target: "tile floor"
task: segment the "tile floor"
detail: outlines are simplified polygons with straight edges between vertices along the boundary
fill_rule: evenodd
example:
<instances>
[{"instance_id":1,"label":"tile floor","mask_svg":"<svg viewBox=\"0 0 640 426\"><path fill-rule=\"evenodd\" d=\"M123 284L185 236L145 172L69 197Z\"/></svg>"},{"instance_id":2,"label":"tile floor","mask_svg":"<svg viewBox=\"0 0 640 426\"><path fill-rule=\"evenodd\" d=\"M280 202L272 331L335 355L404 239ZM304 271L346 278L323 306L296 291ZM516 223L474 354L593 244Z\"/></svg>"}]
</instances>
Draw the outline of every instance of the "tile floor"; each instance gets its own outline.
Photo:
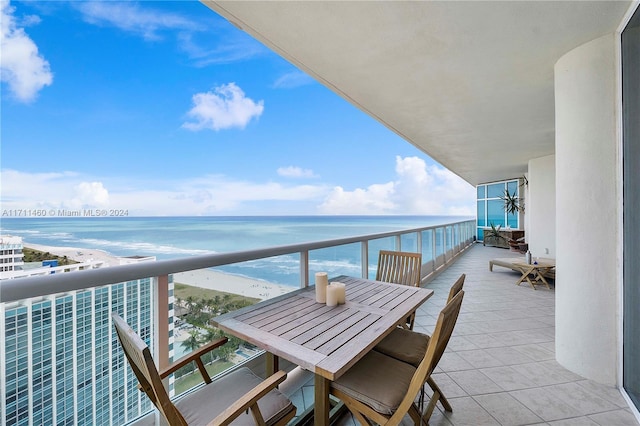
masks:
<instances>
[{"instance_id":1,"label":"tile floor","mask_svg":"<svg viewBox=\"0 0 640 426\"><path fill-rule=\"evenodd\" d=\"M554 291L541 286L534 291L528 284L514 285L520 275L508 269L495 266L493 272L488 271L488 261L493 258L519 255L506 250L475 245L428 285L436 293L417 312L415 329L430 334L435 324L438 313L444 305L450 286L462 272L466 274L465 297L457 324L447 349L433 376L451 403L454 412L444 412L439 404L429 423L434 426L544 425L564 426L583 425L639 425L617 389L586 380L562 367L554 359ZM305 383L292 397L297 404L308 406L313 402L313 382L302 376L298 379ZM351 426L356 424L347 412L337 422L337 426ZM401 425L413 424L407 415Z\"/></svg>"}]
</instances>

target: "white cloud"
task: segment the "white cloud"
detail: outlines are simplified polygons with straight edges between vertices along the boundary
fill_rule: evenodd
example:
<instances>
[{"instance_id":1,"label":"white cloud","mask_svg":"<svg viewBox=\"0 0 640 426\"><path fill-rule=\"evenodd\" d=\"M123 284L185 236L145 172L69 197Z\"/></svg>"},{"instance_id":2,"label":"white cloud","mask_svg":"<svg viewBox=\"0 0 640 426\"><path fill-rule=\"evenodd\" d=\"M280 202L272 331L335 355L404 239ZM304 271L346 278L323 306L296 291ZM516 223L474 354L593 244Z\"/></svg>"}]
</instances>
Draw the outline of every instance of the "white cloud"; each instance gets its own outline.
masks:
<instances>
[{"instance_id":1,"label":"white cloud","mask_svg":"<svg viewBox=\"0 0 640 426\"><path fill-rule=\"evenodd\" d=\"M193 60L193 64L197 67L204 67L210 65L227 64L235 62L250 60L255 57L268 53L265 47L246 34L235 31L218 34L215 39L217 42L213 48L206 45L211 43L211 38L210 34L206 34L206 40L202 40L202 34L197 41L198 35L191 32L184 31L179 34L178 39L180 48Z\"/></svg>"},{"instance_id":2,"label":"white cloud","mask_svg":"<svg viewBox=\"0 0 640 426\"><path fill-rule=\"evenodd\" d=\"M42 20L39 16L35 15L27 15L23 16L19 24L17 25L26 26L24 27L40 24Z\"/></svg>"},{"instance_id":3,"label":"white cloud","mask_svg":"<svg viewBox=\"0 0 640 426\"><path fill-rule=\"evenodd\" d=\"M312 170L308 169L303 169L299 167L293 166L289 166L287 167L281 167L277 169L277 174L283 177L298 178L312 178L317 177Z\"/></svg>"},{"instance_id":4,"label":"white cloud","mask_svg":"<svg viewBox=\"0 0 640 426\"><path fill-rule=\"evenodd\" d=\"M475 215L475 189L463 180L451 172L439 166L427 166L423 159L416 157L396 158L396 180L388 183L371 185L366 188L358 188L352 191L347 191L341 187L336 187L319 207L320 212L328 214L397 214L420 215Z\"/></svg>"},{"instance_id":5,"label":"white cloud","mask_svg":"<svg viewBox=\"0 0 640 426\"><path fill-rule=\"evenodd\" d=\"M14 170L3 170L0 174L2 185L1 203L4 209L71 209L101 207L109 207L109 193L101 182L93 181L87 181L85 176L73 172L27 173Z\"/></svg>"},{"instance_id":6,"label":"white cloud","mask_svg":"<svg viewBox=\"0 0 640 426\"><path fill-rule=\"evenodd\" d=\"M341 186L335 187L319 208L321 212L327 214L334 214L338 215L342 214L355 215L380 214L388 214L393 213L394 205L391 199L393 192L394 186L392 182L384 184L377 184L371 185L365 189L358 188L353 191L345 191Z\"/></svg>"},{"instance_id":7,"label":"white cloud","mask_svg":"<svg viewBox=\"0 0 640 426\"><path fill-rule=\"evenodd\" d=\"M216 175L210 175L184 180L151 181L135 180L139 187L131 187L131 180L98 179L72 172L54 173L28 173L12 170L1 170L0 177L2 184L2 192L0 201L3 211L23 209L44 209L56 212L61 209L105 208L127 210L130 215L145 216L159 216L233 214L277 214L283 211L270 210L276 204L283 204L289 213L309 214L328 192L328 188L321 185L286 185L274 182L258 182L244 181Z\"/></svg>"},{"instance_id":8,"label":"white cloud","mask_svg":"<svg viewBox=\"0 0 640 426\"><path fill-rule=\"evenodd\" d=\"M256 102L245 96L245 93L233 82L215 88L212 92L200 93L195 94L192 98L194 106L187 114L196 121L190 122L184 122L183 127L190 130L195 131L206 129L218 130L232 128L244 128L252 118L260 116L264 109L263 100Z\"/></svg>"},{"instance_id":9,"label":"white cloud","mask_svg":"<svg viewBox=\"0 0 640 426\"><path fill-rule=\"evenodd\" d=\"M69 206L72 208L109 207L109 192L103 185L101 182L80 182L75 188L75 196L71 201Z\"/></svg>"},{"instance_id":10,"label":"white cloud","mask_svg":"<svg viewBox=\"0 0 640 426\"><path fill-rule=\"evenodd\" d=\"M274 88L282 88L286 89L298 87L315 83L315 80L302 71L294 71L283 75L276 80L273 85Z\"/></svg>"},{"instance_id":11,"label":"white cloud","mask_svg":"<svg viewBox=\"0 0 640 426\"><path fill-rule=\"evenodd\" d=\"M194 19L178 14L163 11L149 7L154 2L143 2L143 7L133 2L97 1L71 2L81 14L86 22L95 25L115 27L125 32L140 36L147 40L154 41L162 39L164 35L175 36L178 48L187 54L194 66L198 67L244 61L269 52L265 47L246 33L235 30L229 30L227 24L219 25L215 17L207 15ZM199 22L206 19L206 23ZM216 37L211 37L214 32ZM210 47L213 42L214 46Z\"/></svg>"},{"instance_id":12,"label":"white cloud","mask_svg":"<svg viewBox=\"0 0 640 426\"><path fill-rule=\"evenodd\" d=\"M250 214L378 214L451 215L473 216L475 212L475 189L454 174L438 166L427 166L423 160L415 157L397 158L395 166L396 180L384 183L375 183L364 188L348 190L341 186L331 188L321 183L312 185L291 185L283 178L283 182L256 182L218 175L209 175L177 180L112 178L89 176L73 172L29 173L13 170L1 170L2 191L0 201L3 211L14 209L65 209L102 208L127 210L133 216L245 215Z\"/></svg>"},{"instance_id":13,"label":"white cloud","mask_svg":"<svg viewBox=\"0 0 640 426\"><path fill-rule=\"evenodd\" d=\"M1 0L0 32L0 50L2 54L0 69L1 80L8 84L10 90L15 97L23 102L28 102L33 100L41 89L53 83L53 75L50 70L50 65L39 52L37 46L25 32L23 28L19 28L13 15L14 10L10 5L8 0ZM33 24L38 21L33 17L29 17L24 22Z\"/></svg>"},{"instance_id":14,"label":"white cloud","mask_svg":"<svg viewBox=\"0 0 640 426\"><path fill-rule=\"evenodd\" d=\"M192 31L200 29L200 25L193 21L176 14L159 11L141 7L135 3L125 2L109 2L90 1L74 3L87 22L97 25L111 25L124 31L140 35L147 40L155 40L160 38L159 32L166 30L185 30Z\"/></svg>"}]
</instances>

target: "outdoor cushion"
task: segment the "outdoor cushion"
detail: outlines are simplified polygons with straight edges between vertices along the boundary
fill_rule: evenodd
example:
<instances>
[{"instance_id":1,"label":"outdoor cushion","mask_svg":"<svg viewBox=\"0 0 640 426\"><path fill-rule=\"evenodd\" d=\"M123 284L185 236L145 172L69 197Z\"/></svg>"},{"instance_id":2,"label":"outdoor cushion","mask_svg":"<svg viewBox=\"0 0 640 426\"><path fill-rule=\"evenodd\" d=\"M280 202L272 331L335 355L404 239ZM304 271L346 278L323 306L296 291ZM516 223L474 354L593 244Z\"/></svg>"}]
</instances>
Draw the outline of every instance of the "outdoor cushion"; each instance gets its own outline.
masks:
<instances>
[{"instance_id":1,"label":"outdoor cushion","mask_svg":"<svg viewBox=\"0 0 640 426\"><path fill-rule=\"evenodd\" d=\"M176 400L175 405L189 425L206 425L219 414L256 386L264 381L245 366ZM258 405L267 425L272 425L289 413L291 409L295 409L290 400L283 395L275 388L258 401ZM246 411L230 424L234 425L243 426L256 424L250 411Z\"/></svg>"},{"instance_id":2,"label":"outdoor cushion","mask_svg":"<svg viewBox=\"0 0 640 426\"><path fill-rule=\"evenodd\" d=\"M396 359L410 364L417 368L424 357L429 342L430 336L425 334L401 328L396 328L377 345L373 348L379 352Z\"/></svg>"},{"instance_id":3,"label":"outdoor cushion","mask_svg":"<svg viewBox=\"0 0 640 426\"><path fill-rule=\"evenodd\" d=\"M330 385L335 388L368 405L378 412L390 415L394 413L405 396L416 368L410 365L375 351L370 351L343 375Z\"/></svg>"}]
</instances>

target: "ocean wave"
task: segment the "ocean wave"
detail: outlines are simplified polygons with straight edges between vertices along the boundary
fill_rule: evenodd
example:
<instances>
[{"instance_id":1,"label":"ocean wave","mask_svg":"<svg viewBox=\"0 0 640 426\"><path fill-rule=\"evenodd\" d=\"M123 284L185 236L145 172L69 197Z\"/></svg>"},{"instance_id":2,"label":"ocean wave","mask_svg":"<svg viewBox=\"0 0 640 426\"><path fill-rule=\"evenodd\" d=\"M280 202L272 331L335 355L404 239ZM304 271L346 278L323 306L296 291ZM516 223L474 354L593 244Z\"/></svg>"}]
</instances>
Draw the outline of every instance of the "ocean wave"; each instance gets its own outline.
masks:
<instances>
[{"instance_id":1,"label":"ocean wave","mask_svg":"<svg viewBox=\"0 0 640 426\"><path fill-rule=\"evenodd\" d=\"M107 247L111 249L134 251L156 254L194 255L214 254L216 251L199 249L188 249L167 245L163 245L145 242L133 242L111 241L100 239L86 238L75 240L86 245L97 248L103 248Z\"/></svg>"},{"instance_id":2,"label":"ocean wave","mask_svg":"<svg viewBox=\"0 0 640 426\"><path fill-rule=\"evenodd\" d=\"M217 253L211 250L183 248L167 245L157 244L146 242L134 242L112 241L94 238L78 238L68 233L50 233L44 234L38 231L24 232L25 243L31 242L35 244L76 247L80 248L102 250L114 255L127 255L132 252L150 255L160 255L191 256Z\"/></svg>"},{"instance_id":3,"label":"ocean wave","mask_svg":"<svg viewBox=\"0 0 640 426\"><path fill-rule=\"evenodd\" d=\"M14 229L8 230L6 229L2 231L5 232L9 232L16 235L25 234L33 235L36 234L40 234L41 232L42 231L32 230Z\"/></svg>"},{"instance_id":4,"label":"ocean wave","mask_svg":"<svg viewBox=\"0 0 640 426\"><path fill-rule=\"evenodd\" d=\"M298 275L300 272L300 263L298 255L282 255L282 256L260 259L239 263L232 266L233 270L262 271L270 271L266 274L285 275ZM309 271L326 271L332 274L350 274L359 273L361 267L359 261L347 259L343 260L313 258L309 260ZM247 272L253 276L253 273Z\"/></svg>"}]
</instances>

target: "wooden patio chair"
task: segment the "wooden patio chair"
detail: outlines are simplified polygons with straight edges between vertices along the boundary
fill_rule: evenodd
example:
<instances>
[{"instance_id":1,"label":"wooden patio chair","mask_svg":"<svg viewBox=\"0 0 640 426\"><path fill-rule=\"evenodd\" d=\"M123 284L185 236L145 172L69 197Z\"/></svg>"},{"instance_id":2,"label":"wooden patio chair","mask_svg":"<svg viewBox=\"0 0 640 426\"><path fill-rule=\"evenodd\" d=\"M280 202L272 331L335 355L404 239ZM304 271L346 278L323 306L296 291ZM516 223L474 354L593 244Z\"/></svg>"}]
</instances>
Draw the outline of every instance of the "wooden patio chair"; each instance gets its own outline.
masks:
<instances>
[{"instance_id":1,"label":"wooden patio chair","mask_svg":"<svg viewBox=\"0 0 640 426\"><path fill-rule=\"evenodd\" d=\"M400 328L396 328L373 349L377 351L414 366L418 367L424 356L431 337L427 334L417 332ZM452 408L450 404L442 392L433 379L429 376L426 381L434 393L439 395L439 400L445 410L451 412ZM447 304L462 290L466 276L462 274L451 287L448 295Z\"/></svg>"},{"instance_id":2,"label":"wooden patio chair","mask_svg":"<svg viewBox=\"0 0 640 426\"><path fill-rule=\"evenodd\" d=\"M212 381L200 357L204 354L226 343L227 338L218 339L185 356L163 371L158 372L147 345L115 311L112 316L119 340L129 363L139 382L141 388L171 426L200 425L270 425L285 426L295 414L296 409L289 399L279 392L276 388L286 377L286 372L280 371L264 380L245 367L238 369L216 380ZM169 397L161 381L179 368L195 360L205 382L204 386L172 402Z\"/></svg>"},{"instance_id":3,"label":"wooden patio chair","mask_svg":"<svg viewBox=\"0 0 640 426\"><path fill-rule=\"evenodd\" d=\"M373 422L380 425L398 425L407 413L417 426L423 421L427 424L438 400L439 396L435 391L423 414L415 403L416 397L432 373L445 350L455 325L465 291L460 291L440 312L433 335L430 339L424 357L417 367L372 350L339 378L330 384L330 393L343 402L361 425L369 425Z\"/></svg>"},{"instance_id":4,"label":"wooden patio chair","mask_svg":"<svg viewBox=\"0 0 640 426\"><path fill-rule=\"evenodd\" d=\"M376 280L386 282L419 287L421 280L421 273L422 257L420 253L380 250L376 276ZM406 324L401 324L404 328L412 330L415 320L415 312L407 319Z\"/></svg>"}]
</instances>

